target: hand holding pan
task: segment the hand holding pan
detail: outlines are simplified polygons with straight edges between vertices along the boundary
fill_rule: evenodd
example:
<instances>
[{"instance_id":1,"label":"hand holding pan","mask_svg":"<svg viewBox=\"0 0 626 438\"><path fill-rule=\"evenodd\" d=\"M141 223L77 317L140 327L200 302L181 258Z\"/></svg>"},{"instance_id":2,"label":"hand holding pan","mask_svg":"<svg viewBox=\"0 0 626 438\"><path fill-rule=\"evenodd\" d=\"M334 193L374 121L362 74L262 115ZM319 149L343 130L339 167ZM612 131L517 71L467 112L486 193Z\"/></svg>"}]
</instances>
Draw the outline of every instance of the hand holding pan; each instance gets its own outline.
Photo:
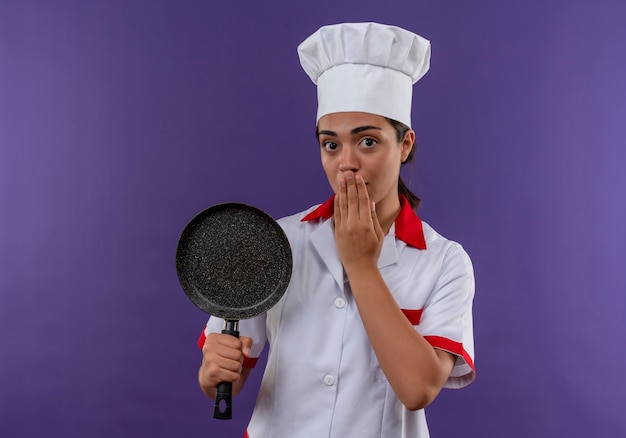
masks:
<instances>
[{"instance_id":1,"label":"hand holding pan","mask_svg":"<svg viewBox=\"0 0 626 438\"><path fill-rule=\"evenodd\" d=\"M245 204L235 203L223 203L207 208L195 216L182 232L178 243L176 255L176 269L179 280L186 295L196 306L205 312L225 320L225 326L222 332L238 337L238 320L255 317L265 312L275 305L283 295L290 281L292 269L292 253L288 240L283 230L273 218L261 210ZM218 384L213 418L232 419L232 385L229 381Z\"/></svg>"}]
</instances>

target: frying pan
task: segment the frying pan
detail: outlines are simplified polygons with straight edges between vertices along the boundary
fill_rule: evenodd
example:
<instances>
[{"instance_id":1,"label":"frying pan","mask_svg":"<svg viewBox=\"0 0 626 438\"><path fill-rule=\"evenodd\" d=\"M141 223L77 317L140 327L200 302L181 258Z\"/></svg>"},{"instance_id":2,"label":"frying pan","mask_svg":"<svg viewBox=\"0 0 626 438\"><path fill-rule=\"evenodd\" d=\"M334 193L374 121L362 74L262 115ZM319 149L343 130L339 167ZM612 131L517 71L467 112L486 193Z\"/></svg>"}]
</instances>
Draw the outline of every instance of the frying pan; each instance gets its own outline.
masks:
<instances>
[{"instance_id":1,"label":"frying pan","mask_svg":"<svg viewBox=\"0 0 626 438\"><path fill-rule=\"evenodd\" d=\"M283 295L290 281L292 269L292 253L288 240L283 230L273 218L258 208L240 203L225 203L212 206L198 213L184 229L179 239L176 255L176 268L179 281L186 295L199 308L205 312L225 320L224 333L239 337L238 320L255 317L265 312L275 305ZM213 418L232 419L232 385L229 381L218 384Z\"/></svg>"}]
</instances>

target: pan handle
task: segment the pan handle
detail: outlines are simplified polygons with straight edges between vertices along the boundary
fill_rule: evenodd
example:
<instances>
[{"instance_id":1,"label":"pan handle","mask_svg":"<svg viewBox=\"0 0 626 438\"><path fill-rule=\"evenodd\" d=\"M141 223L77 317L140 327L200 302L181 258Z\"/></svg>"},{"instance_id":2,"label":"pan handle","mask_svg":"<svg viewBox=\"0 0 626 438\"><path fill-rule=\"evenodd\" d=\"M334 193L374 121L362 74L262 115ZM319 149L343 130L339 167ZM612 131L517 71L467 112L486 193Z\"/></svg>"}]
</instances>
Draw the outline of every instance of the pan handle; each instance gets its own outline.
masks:
<instances>
[{"instance_id":1,"label":"pan handle","mask_svg":"<svg viewBox=\"0 0 626 438\"><path fill-rule=\"evenodd\" d=\"M222 382L218 384L217 389L214 408L214 413L213 417L217 419L232 419L232 382ZM238 320L230 320L225 320L224 328L222 331L223 334L228 334L239 338L238 324Z\"/></svg>"}]
</instances>

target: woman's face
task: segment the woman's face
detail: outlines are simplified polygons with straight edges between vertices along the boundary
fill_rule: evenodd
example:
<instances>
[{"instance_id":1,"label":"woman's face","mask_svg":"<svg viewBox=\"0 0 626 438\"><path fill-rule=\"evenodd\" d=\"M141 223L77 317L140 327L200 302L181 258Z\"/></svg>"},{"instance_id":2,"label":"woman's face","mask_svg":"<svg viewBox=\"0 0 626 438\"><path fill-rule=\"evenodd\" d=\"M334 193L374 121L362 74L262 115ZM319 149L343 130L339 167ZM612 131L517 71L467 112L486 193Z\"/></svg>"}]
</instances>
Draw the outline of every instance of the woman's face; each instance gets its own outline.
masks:
<instances>
[{"instance_id":1,"label":"woman's face","mask_svg":"<svg viewBox=\"0 0 626 438\"><path fill-rule=\"evenodd\" d=\"M339 193L339 180L350 172L362 176L366 184L370 200L379 205L397 206L398 201L397 189L401 163L406 159L413 145L414 133L410 130L399 145L395 130L389 121L381 116L360 112L329 113L319 120L318 129L322 165L332 188L335 193Z\"/></svg>"}]
</instances>

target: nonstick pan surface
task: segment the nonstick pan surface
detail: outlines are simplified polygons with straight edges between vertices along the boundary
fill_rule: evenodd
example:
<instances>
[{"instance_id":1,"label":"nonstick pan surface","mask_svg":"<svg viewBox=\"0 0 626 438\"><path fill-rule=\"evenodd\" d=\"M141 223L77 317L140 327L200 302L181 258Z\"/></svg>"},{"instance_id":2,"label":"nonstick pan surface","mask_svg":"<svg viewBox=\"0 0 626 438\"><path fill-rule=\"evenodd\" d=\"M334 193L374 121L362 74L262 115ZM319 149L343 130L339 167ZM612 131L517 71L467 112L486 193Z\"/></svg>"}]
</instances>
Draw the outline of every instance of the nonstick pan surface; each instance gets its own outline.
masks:
<instances>
[{"instance_id":1,"label":"nonstick pan surface","mask_svg":"<svg viewBox=\"0 0 626 438\"><path fill-rule=\"evenodd\" d=\"M176 255L176 267L179 280L185 293L196 306L207 313L228 320L248 319L266 312L280 300L290 281L292 269L292 254L288 240L282 229L274 219L260 209L242 203L225 203L212 206L197 214L184 229L179 240Z\"/></svg>"}]
</instances>

